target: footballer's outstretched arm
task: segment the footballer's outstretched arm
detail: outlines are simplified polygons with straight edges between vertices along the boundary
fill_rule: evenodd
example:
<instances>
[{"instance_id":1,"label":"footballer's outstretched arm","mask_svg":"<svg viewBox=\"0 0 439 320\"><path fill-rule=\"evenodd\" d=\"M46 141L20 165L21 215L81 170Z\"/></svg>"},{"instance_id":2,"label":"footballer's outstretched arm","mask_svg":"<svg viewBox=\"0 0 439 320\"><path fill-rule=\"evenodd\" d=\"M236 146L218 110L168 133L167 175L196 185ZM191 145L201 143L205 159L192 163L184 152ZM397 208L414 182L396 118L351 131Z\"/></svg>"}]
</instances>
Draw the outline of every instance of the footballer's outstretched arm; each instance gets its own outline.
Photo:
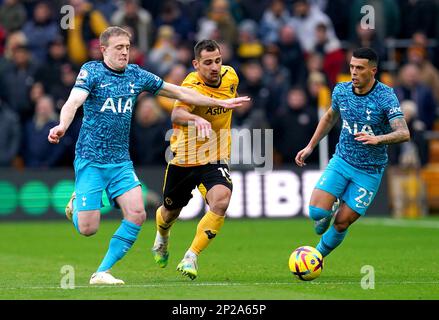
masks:
<instances>
[{"instance_id":1,"label":"footballer's outstretched arm","mask_svg":"<svg viewBox=\"0 0 439 320\"><path fill-rule=\"evenodd\" d=\"M51 129L48 136L49 143L59 143L60 138L62 138L73 120L77 110L84 103L90 93L81 89L73 88L70 94L68 99L63 106L61 110L60 117L60 123L56 126Z\"/></svg>"},{"instance_id":2,"label":"footballer's outstretched arm","mask_svg":"<svg viewBox=\"0 0 439 320\"><path fill-rule=\"evenodd\" d=\"M410 133L405 120L402 116L394 119L390 120L390 125L392 129L392 132L384 135L373 136L363 132L356 133L355 136L356 136L355 140L362 142L365 144L373 145L384 144L394 144L409 141L410 139Z\"/></svg>"},{"instance_id":3,"label":"footballer's outstretched arm","mask_svg":"<svg viewBox=\"0 0 439 320\"><path fill-rule=\"evenodd\" d=\"M322 139L327 135L337 122L340 116L340 113L331 108L329 108L320 120L314 134L311 139L308 145L313 149L317 146L321 139Z\"/></svg>"},{"instance_id":4,"label":"footballer's outstretched arm","mask_svg":"<svg viewBox=\"0 0 439 320\"><path fill-rule=\"evenodd\" d=\"M218 106L231 109L242 105L242 103L251 100L247 96L222 100L209 97L201 94L196 91L189 88L184 87L175 85L170 83L164 82L162 89L160 90L158 94L166 97L180 100L186 103L191 105L213 107Z\"/></svg>"},{"instance_id":5,"label":"footballer's outstretched arm","mask_svg":"<svg viewBox=\"0 0 439 320\"><path fill-rule=\"evenodd\" d=\"M308 144L305 148L298 152L295 158L295 161L298 166L302 166L306 165L305 160L312 152L317 145L320 141L322 139L327 135L337 122L340 116L340 113L331 108L329 108L320 120L314 133L311 139Z\"/></svg>"},{"instance_id":6,"label":"footballer's outstretched arm","mask_svg":"<svg viewBox=\"0 0 439 320\"><path fill-rule=\"evenodd\" d=\"M202 138L210 136L211 128L211 123L203 118L199 116L192 114L187 108L182 106L177 106L179 107L174 107L172 112L171 117L172 122L180 125L187 126L191 124L195 125L197 131L197 135Z\"/></svg>"}]
</instances>

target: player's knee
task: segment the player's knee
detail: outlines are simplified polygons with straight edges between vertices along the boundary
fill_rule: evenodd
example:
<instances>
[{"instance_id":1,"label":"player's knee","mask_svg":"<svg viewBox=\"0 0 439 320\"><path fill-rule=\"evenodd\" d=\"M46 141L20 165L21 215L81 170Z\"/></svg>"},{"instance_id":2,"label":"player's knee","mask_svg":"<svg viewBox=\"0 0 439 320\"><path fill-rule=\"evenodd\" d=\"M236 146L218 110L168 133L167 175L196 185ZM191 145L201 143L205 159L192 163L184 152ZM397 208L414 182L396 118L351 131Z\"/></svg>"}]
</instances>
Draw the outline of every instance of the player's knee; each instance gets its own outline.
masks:
<instances>
[{"instance_id":1,"label":"player's knee","mask_svg":"<svg viewBox=\"0 0 439 320\"><path fill-rule=\"evenodd\" d=\"M98 229L98 227L97 226L93 226L89 224L84 224L86 225L81 225L79 226L79 230L80 234L85 236L88 237L93 235L97 233Z\"/></svg>"},{"instance_id":2,"label":"player's knee","mask_svg":"<svg viewBox=\"0 0 439 320\"><path fill-rule=\"evenodd\" d=\"M210 210L219 215L224 215L228 208L231 197L231 190L226 188L222 188L224 189L218 190L213 194L211 193L207 195L206 199L208 200L208 205L209 203Z\"/></svg>"},{"instance_id":3,"label":"player's knee","mask_svg":"<svg viewBox=\"0 0 439 320\"><path fill-rule=\"evenodd\" d=\"M350 225L349 221L336 221L338 220L334 221L334 228L335 228L337 232L342 232L346 231L349 227Z\"/></svg>"},{"instance_id":4,"label":"player's knee","mask_svg":"<svg viewBox=\"0 0 439 320\"><path fill-rule=\"evenodd\" d=\"M316 221L324 218L330 215L332 211L328 210L327 210L313 206L309 206L309 214L310 218Z\"/></svg>"},{"instance_id":5,"label":"player's knee","mask_svg":"<svg viewBox=\"0 0 439 320\"><path fill-rule=\"evenodd\" d=\"M226 197L222 197L222 198L217 199L211 203L209 203L209 206L211 210L212 211L219 215L225 215L225 213L227 210L229 204L230 198Z\"/></svg>"},{"instance_id":6,"label":"player's knee","mask_svg":"<svg viewBox=\"0 0 439 320\"><path fill-rule=\"evenodd\" d=\"M167 209L164 205L163 207L162 205L161 210L162 217L165 223L169 223L173 221L178 218L182 209L183 208L171 209Z\"/></svg>"},{"instance_id":7,"label":"player's knee","mask_svg":"<svg viewBox=\"0 0 439 320\"><path fill-rule=\"evenodd\" d=\"M146 212L144 208L134 208L136 209L131 209L127 214L127 219L135 224L140 226L141 225L145 222L146 218Z\"/></svg>"}]
</instances>

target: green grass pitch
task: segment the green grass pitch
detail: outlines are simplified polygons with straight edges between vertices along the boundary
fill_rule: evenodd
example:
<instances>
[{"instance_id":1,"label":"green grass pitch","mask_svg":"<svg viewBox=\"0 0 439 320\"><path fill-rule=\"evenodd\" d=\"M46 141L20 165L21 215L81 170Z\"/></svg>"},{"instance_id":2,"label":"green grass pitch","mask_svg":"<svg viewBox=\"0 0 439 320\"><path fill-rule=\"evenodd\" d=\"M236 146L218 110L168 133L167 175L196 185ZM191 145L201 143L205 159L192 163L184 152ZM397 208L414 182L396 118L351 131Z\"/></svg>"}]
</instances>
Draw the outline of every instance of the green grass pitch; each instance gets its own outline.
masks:
<instances>
[{"instance_id":1,"label":"green grass pitch","mask_svg":"<svg viewBox=\"0 0 439 320\"><path fill-rule=\"evenodd\" d=\"M198 221L178 221L172 229L170 248L170 261L167 268L161 269L155 265L150 250L155 234L155 225L149 220L143 227L138 240L124 259L115 265L112 271L115 276L124 280L127 285L118 287L99 287L87 285L89 278L99 264L107 248L108 242L118 225L119 221L103 220L99 231L95 236L88 238L76 234L72 225L68 221L50 222L0 222L0 267L0 299L169 299L173 300L212 299L218 300L227 299L283 300L308 299L439 299L439 263L437 246L439 242L439 220L433 218L413 221L371 218L365 217L352 226L343 244L325 259L324 270L319 278L311 282L303 282L294 278L288 269L288 259L291 252L300 245L316 245L319 238L313 232L312 223L305 219L273 220L227 220L221 233L199 258L199 276L194 282L182 276L174 269L192 240ZM65 265L73 266L75 273L75 289L61 289L62 276L61 268ZM360 282L367 274L361 272L363 266L373 266L374 274L374 289L363 289Z\"/></svg>"}]
</instances>

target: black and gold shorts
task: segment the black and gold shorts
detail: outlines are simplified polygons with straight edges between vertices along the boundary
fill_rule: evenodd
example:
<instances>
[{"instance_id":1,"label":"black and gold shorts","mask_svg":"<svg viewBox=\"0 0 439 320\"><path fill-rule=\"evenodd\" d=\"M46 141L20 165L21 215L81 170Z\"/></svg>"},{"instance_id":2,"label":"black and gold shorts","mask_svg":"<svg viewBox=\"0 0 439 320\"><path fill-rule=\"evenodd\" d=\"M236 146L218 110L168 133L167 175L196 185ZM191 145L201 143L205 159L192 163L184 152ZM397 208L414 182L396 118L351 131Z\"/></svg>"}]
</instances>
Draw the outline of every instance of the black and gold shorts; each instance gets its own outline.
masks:
<instances>
[{"instance_id":1,"label":"black and gold shorts","mask_svg":"<svg viewBox=\"0 0 439 320\"><path fill-rule=\"evenodd\" d=\"M183 167L171 164L168 164L166 171L164 180L163 193L164 206L168 209L171 210L182 208L187 205L192 197L192 190L196 187L198 188L204 197L211 188L216 185L224 185L232 191L232 183L228 165L224 163L209 164L189 167Z\"/></svg>"}]
</instances>

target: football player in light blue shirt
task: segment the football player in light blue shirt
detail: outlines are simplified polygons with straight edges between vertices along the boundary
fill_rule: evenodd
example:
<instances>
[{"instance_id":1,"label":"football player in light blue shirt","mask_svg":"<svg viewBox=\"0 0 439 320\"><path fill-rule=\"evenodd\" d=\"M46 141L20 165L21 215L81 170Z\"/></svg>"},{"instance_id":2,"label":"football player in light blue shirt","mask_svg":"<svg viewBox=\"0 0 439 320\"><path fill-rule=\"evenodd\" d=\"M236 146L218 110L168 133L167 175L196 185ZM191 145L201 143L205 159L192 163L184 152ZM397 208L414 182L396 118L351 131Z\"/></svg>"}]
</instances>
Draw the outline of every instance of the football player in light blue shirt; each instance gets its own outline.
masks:
<instances>
[{"instance_id":1,"label":"football player in light blue shirt","mask_svg":"<svg viewBox=\"0 0 439 320\"><path fill-rule=\"evenodd\" d=\"M233 108L241 105L249 97L243 97L225 100L214 99L200 94L193 90L167 83L157 76L133 64L128 64L131 34L119 27L109 27L100 35L100 41L103 60L88 62L83 65L68 99L61 110L59 125L51 129L48 138L51 143L58 143L65 133L72 121L78 108L83 105L84 117L76 147L74 166L75 172L75 191L66 208L66 214L80 234L90 236L97 232L100 220L100 209L102 205L102 194L104 189L112 205L122 210L124 219L110 241L108 250L101 264L90 280L90 284L123 284L123 281L112 276L110 272L111 267L126 254L136 240L142 224L146 218L140 183L136 175L129 154L129 136L131 119L137 96L143 91L180 100L192 105L211 106L220 106L226 108ZM197 129L210 130L210 122L197 123Z\"/></svg>"},{"instance_id":2,"label":"football player in light blue shirt","mask_svg":"<svg viewBox=\"0 0 439 320\"><path fill-rule=\"evenodd\" d=\"M315 232L322 236L316 248L325 257L342 242L346 234L348 227L364 214L372 202L379 187L384 169L387 164L387 145L404 142L410 140L410 134L400 108L399 103L393 89L374 79L377 71L378 58L375 52L369 48L359 48L354 51L350 63L350 69L352 81L337 84L333 91L332 98L332 106L320 120L316 130L308 145L302 150L297 153L295 160L297 165L301 167L305 165L305 160L312 152L322 138L326 136L340 117L342 122L342 129L336 151L318 182L311 196L309 208L309 215L315 222ZM329 228L331 220L335 214L334 224Z\"/></svg>"}]
</instances>

